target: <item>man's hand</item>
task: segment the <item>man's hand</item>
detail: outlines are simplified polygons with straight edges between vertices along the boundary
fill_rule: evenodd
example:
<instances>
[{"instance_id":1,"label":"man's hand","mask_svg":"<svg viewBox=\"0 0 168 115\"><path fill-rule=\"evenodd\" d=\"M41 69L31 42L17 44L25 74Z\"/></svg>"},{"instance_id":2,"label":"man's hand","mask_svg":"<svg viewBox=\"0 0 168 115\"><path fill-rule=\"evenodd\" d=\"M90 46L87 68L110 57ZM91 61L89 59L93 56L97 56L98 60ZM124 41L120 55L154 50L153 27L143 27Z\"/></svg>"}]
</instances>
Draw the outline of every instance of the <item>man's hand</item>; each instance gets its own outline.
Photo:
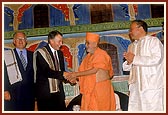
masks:
<instances>
[{"instance_id":1,"label":"man's hand","mask_svg":"<svg viewBox=\"0 0 168 115\"><path fill-rule=\"evenodd\" d=\"M11 97L9 91L5 91L4 94L4 100L10 101L11 99Z\"/></svg>"},{"instance_id":2,"label":"man's hand","mask_svg":"<svg viewBox=\"0 0 168 115\"><path fill-rule=\"evenodd\" d=\"M133 61L135 55L133 53L129 52L124 52L123 55L126 60L127 60L128 64L131 64Z\"/></svg>"},{"instance_id":3,"label":"man's hand","mask_svg":"<svg viewBox=\"0 0 168 115\"><path fill-rule=\"evenodd\" d=\"M71 84L74 84L78 81L76 79L77 77L75 72L64 72L64 76L66 80L67 79Z\"/></svg>"}]
</instances>

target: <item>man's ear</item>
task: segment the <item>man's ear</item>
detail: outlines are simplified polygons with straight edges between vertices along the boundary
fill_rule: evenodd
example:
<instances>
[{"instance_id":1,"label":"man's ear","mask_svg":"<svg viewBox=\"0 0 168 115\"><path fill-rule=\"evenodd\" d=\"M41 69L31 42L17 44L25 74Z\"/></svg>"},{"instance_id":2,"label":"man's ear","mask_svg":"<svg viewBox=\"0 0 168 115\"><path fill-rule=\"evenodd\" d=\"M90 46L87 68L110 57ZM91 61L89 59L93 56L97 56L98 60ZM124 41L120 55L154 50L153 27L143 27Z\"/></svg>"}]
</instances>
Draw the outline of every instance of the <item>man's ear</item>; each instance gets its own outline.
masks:
<instances>
[{"instance_id":1,"label":"man's ear","mask_svg":"<svg viewBox=\"0 0 168 115\"><path fill-rule=\"evenodd\" d=\"M49 42L51 45L53 43L53 39L50 39Z\"/></svg>"},{"instance_id":2,"label":"man's ear","mask_svg":"<svg viewBox=\"0 0 168 115\"><path fill-rule=\"evenodd\" d=\"M98 42L94 42L94 46L97 47L98 46Z\"/></svg>"}]
</instances>

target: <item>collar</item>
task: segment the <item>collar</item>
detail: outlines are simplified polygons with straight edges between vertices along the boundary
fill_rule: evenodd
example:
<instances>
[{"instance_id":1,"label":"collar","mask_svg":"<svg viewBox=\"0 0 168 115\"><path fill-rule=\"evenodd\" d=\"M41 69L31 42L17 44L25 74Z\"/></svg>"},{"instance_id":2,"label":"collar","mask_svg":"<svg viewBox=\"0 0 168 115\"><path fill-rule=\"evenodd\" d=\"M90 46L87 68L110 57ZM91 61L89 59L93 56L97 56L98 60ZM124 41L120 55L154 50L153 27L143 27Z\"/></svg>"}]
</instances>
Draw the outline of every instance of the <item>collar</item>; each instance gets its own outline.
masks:
<instances>
[{"instance_id":1,"label":"collar","mask_svg":"<svg viewBox=\"0 0 168 115\"><path fill-rule=\"evenodd\" d=\"M136 40L138 41L136 42L141 41L150 35L146 35L140 38L138 39L140 40Z\"/></svg>"},{"instance_id":2,"label":"collar","mask_svg":"<svg viewBox=\"0 0 168 115\"><path fill-rule=\"evenodd\" d=\"M132 43L135 44L136 44L140 42L145 39L145 38L149 36L150 35L147 35L142 37L138 40L136 40Z\"/></svg>"},{"instance_id":3,"label":"collar","mask_svg":"<svg viewBox=\"0 0 168 115\"><path fill-rule=\"evenodd\" d=\"M27 52L25 48L21 50L20 49L16 48L17 53L20 54L20 51L22 51L23 55L26 55Z\"/></svg>"},{"instance_id":4,"label":"collar","mask_svg":"<svg viewBox=\"0 0 168 115\"><path fill-rule=\"evenodd\" d=\"M53 52L58 50L53 49L49 43L49 46L53 54L55 53Z\"/></svg>"}]
</instances>

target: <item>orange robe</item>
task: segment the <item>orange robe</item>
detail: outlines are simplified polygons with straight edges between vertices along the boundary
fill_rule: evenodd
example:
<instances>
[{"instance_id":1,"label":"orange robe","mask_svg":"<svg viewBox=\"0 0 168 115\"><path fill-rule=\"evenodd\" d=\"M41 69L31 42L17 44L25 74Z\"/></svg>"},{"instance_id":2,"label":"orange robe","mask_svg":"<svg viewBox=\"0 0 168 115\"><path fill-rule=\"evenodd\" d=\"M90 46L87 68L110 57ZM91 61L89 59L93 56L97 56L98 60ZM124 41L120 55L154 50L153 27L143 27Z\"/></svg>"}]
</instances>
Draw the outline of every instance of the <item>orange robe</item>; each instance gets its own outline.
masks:
<instances>
[{"instance_id":1,"label":"orange robe","mask_svg":"<svg viewBox=\"0 0 168 115\"><path fill-rule=\"evenodd\" d=\"M81 111L107 111L116 110L116 104L114 92L113 87L111 83L110 79L98 82L96 82L96 74L91 74L93 75L81 76L79 77L80 93L82 94ZM88 70L94 68L99 68L104 70L108 70L110 76L112 77L113 73L113 71L111 59L109 55L103 50L99 48L98 47L92 56L90 53L84 58L79 68L79 71L83 71Z\"/></svg>"}]
</instances>

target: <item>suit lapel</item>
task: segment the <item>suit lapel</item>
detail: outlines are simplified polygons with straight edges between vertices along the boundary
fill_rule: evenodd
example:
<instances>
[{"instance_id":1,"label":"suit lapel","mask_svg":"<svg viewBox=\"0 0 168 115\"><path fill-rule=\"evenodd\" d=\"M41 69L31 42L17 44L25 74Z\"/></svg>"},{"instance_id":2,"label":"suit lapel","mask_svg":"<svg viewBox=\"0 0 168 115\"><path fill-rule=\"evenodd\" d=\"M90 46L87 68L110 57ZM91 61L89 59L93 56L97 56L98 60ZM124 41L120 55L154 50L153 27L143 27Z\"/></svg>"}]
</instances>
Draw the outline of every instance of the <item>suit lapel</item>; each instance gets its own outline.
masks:
<instances>
[{"instance_id":1,"label":"suit lapel","mask_svg":"<svg viewBox=\"0 0 168 115\"><path fill-rule=\"evenodd\" d=\"M57 51L60 64L60 69L64 71L64 64L63 61L64 63L64 58L62 52L59 50ZM51 56L53 61L54 61L54 57L52 52L48 44L45 46Z\"/></svg>"}]
</instances>

